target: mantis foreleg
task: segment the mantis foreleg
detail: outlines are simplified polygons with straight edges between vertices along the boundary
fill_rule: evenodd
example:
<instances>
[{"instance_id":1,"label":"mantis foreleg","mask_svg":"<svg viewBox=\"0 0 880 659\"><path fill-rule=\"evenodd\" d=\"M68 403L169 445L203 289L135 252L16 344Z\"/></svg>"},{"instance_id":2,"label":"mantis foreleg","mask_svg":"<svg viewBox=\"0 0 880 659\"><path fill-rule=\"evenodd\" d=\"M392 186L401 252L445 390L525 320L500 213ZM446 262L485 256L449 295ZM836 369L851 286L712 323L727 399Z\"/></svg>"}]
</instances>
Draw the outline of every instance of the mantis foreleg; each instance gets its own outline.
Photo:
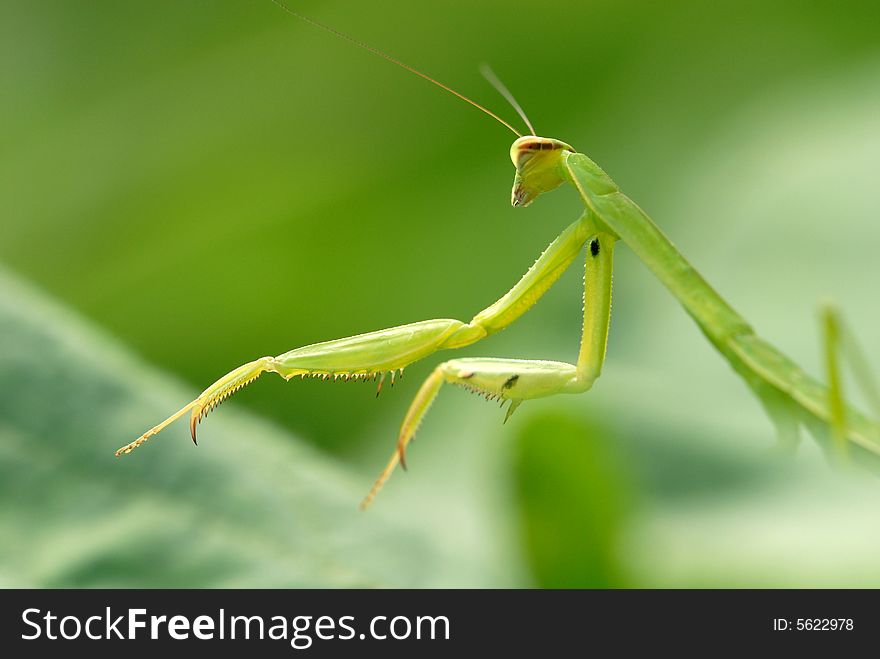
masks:
<instances>
[{"instance_id":1,"label":"mantis foreleg","mask_svg":"<svg viewBox=\"0 0 880 659\"><path fill-rule=\"evenodd\" d=\"M266 356L241 366L219 379L188 405L129 444L117 450L116 455L127 454L178 418L190 412L190 433L195 443L197 423L225 399L266 372L276 373L288 380L296 376L351 380L379 379L380 387L388 372L392 378L406 366L439 350L458 348L469 345L508 326L534 305L539 298L553 285L572 262L591 233L592 222L587 213L569 226L553 241L516 285L504 296L466 323L453 319L440 319L424 321L298 348L274 357Z\"/></svg>"},{"instance_id":2,"label":"mantis foreleg","mask_svg":"<svg viewBox=\"0 0 880 659\"><path fill-rule=\"evenodd\" d=\"M440 364L424 382L410 407L401 427L396 448L387 465L362 503L362 508L368 507L399 462L405 468L405 450L444 382L461 386L488 399L510 403L505 421L523 401L563 393L580 393L588 390L600 375L604 363L610 320L614 237L606 233L595 233L588 239L586 252L583 331L577 365L552 361L479 358L453 360Z\"/></svg>"}]
</instances>

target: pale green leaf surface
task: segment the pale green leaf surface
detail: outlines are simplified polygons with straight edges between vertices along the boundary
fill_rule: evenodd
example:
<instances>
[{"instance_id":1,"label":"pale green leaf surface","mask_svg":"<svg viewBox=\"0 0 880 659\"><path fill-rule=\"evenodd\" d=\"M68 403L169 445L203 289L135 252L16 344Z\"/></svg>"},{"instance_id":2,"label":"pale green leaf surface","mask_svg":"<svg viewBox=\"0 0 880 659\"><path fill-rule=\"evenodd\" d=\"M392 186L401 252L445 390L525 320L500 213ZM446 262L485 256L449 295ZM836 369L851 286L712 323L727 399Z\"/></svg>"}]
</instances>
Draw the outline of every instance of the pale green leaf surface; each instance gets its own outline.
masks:
<instances>
[{"instance_id":1,"label":"pale green leaf surface","mask_svg":"<svg viewBox=\"0 0 880 659\"><path fill-rule=\"evenodd\" d=\"M377 508L364 515L355 508L367 483L278 428L228 407L215 413L198 449L191 445L185 423L168 430L128 457L114 459L113 450L191 397L193 393L140 362L107 337L0 270L0 520L0 586L414 586L432 582L435 563L447 570L468 560L440 554L428 534L404 527Z\"/></svg>"}]
</instances>

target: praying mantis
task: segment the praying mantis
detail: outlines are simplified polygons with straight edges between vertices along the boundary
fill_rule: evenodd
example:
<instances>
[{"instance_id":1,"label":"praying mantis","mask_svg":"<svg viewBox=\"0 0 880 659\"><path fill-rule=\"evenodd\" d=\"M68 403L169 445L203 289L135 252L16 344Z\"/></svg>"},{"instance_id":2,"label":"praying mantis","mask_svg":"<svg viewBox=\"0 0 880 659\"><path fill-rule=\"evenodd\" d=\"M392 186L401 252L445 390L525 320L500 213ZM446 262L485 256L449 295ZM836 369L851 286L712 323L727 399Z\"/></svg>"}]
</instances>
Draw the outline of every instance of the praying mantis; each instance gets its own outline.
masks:
<instances>
[{"instance_id":1,"label":"praying mantis","mask_svg":"<svg viewBox=\"0 0 880 659\"><path fill-rule=\"evenodd\" d=\"M297 348L276 356L265 356L235 368L203 391L196 399L116 452L117 456L129 453L178 419L189 413L192 440L195 444L198 423L219 404L264 373L275 373L289 381L295 377L378 382L379 391L388 378L392 383L411 364L441 350L452 350L469 346L508 327L531 308L580 256L584 265L583 323L579 349L575 363L507 358L464 358L447 360L437 366L419 388L403 420L393 454L361 505L367 508L398 465L406 469L406 449L444 384L453 384L507 406L505 422L524 401L562 394L586 393L602 373L610 325L614 248L619 241L626 245L681 304L706 337L759 399L784 440L795 440L802 425L822 440L830 436L832 449L880 467L880 427L868 417L845 404L842 397L838 360L842 331L838 317L830 307L823 312L826 363L829 386L823 385L755 333L751 326L702 277L642 209L590 158L559 139L538 136L522 108L489 69L483 73L520 115L531 132L524 134L493 112L425 74L360 41L288 8L281 0L271 1L293 16L355 44L435 84L497 120L517 136L509 151L515 171L511 200L513 207L526 208L541 195L569 185L583 205L582 214L556 237L523 276L506 294L467 321L445 318L422 321ZM874 401L880 398L871 384L864 387Z\"/></svg>"}]
</instances>

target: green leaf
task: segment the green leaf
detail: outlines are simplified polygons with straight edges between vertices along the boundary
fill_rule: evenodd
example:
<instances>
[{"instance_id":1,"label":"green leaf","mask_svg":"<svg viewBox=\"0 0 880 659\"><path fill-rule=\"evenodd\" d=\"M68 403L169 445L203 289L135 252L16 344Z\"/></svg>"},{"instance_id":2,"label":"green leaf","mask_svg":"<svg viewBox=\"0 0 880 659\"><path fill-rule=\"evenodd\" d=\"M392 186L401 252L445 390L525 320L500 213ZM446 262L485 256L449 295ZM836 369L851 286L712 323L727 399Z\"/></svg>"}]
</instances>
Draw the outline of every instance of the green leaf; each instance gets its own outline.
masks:
<instances>
[{"instance_id":1,"label":"green leaf","mask_svg":"<svg viewBox=\"0 0 880 659\"><path fill-rule=\"evenodd\" d=\"M193 393L139 362L108 338L0 270L0 499L4 502L0 512L0 584L7 586L128 586L133 587L266 586L415 586L429 581L436 565L455 565L456 556L441 556L430 536L387 519L379 509L360 514L356 505L368 484L292 436L227 406L214 414L198 448L191 444L185 422L172 427L127 458L114 459L114 450L192 397Z\"/></svg>"},{"instance_id":2,"label":"green leaf","mask_svg":"<svg viewBox=\"0 0 880 659\"><path fill-rule=\"evenodd\" d=\"M631 478L616 454L614 436L609 432L574 416L557 412L539 414L530 419L518 434L515 461L515 479L521 514L521 525L526 552L538 585L553 588L567 587L598 588L622 587L626 585L618 549L631 506Z\"/></svg>"}]
</instances>

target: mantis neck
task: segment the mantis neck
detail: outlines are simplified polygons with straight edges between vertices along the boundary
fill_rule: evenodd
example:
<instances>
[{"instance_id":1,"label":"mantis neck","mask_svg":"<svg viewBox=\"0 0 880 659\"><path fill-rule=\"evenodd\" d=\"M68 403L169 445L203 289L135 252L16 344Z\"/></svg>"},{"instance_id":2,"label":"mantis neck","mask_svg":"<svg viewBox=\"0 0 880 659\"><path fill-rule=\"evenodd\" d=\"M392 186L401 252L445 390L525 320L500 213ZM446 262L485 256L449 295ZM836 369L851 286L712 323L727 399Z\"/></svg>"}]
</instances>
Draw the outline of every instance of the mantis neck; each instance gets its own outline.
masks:
<instances>
[{"instance_id":1,"label":"mantis neck","mask_svg":"<svg viewBox=\"0 0 880 659\"><path fill-rule=\"evenodd\" d=\"M724 343L727 338L753 332L749 325L702 277L642 209L624 194L606 173L588 157L579 153L572 153L566 158L565 177L579 192L587 208L607 230L627 244L639 258L679 301L714 344Z\"/></svg>"}]
</instances>

